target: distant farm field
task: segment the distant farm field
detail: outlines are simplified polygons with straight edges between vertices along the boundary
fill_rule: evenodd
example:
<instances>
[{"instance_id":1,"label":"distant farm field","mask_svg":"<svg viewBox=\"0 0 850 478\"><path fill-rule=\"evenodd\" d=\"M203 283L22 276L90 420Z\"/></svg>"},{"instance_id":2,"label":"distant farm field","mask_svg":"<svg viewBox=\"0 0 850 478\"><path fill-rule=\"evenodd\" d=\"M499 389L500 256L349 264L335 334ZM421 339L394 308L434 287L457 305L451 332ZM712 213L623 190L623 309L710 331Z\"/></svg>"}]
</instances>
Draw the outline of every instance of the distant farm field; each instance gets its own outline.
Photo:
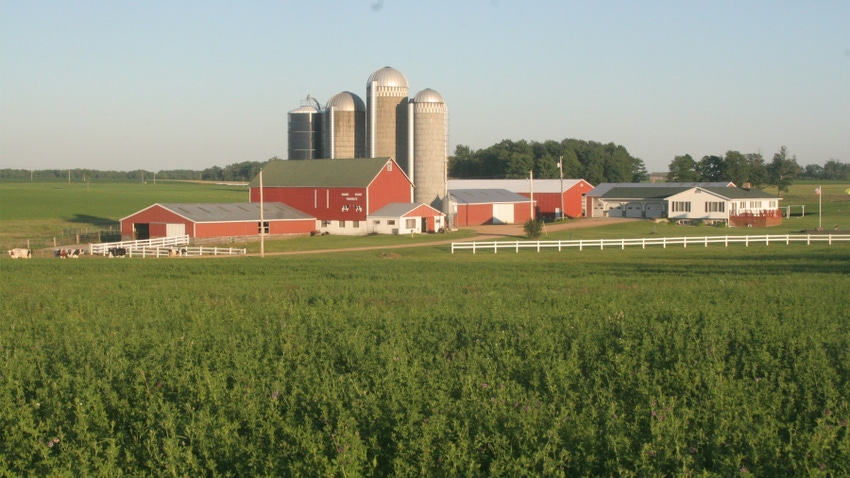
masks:
<instances>
[{"instance_id":1,"label":"distant farm field","mask_svg":"<svg viewBox=\"0 0 850 478\"><path fill-rule=\"evenodd\" d=\"M157 202L233 202L249 200L246 187L204 183L160 181L155 186L151 183L47 183L43 182L27 183L0 183L0 248L23 247L28 239L35 248L51 246L53 236L61 239L64 230L98 230L117 226L120 219Z\"/></svg>"}]
</instances>

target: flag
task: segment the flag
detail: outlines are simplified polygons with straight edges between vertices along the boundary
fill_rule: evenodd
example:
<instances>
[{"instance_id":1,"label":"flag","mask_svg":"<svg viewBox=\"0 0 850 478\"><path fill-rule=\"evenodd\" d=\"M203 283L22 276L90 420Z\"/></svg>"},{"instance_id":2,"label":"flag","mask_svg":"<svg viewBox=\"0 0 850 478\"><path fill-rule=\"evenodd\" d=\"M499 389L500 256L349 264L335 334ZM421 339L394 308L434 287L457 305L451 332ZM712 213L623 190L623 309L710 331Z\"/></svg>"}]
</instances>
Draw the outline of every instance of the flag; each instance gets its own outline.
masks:
<instances>
[{"instance_id":1,"label":"flag","mask_svg":"<svg viewBox=\"0 0 850 478\"><path fill-rule=\"evenodd\" d=\"M821 195L821 187L817 187L815 190L815 194L817 195Z\"/></svg>"}]
</instances>

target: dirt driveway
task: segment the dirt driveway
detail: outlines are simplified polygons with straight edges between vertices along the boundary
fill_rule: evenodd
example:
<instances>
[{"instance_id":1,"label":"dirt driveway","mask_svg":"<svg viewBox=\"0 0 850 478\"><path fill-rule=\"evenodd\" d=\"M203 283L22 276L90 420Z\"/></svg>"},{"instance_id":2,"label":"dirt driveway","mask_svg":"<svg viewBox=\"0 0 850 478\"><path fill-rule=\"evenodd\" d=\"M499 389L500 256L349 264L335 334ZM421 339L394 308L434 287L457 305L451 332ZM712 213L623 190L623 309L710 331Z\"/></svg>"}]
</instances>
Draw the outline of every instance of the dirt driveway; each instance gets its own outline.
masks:
<instances>
[{"instance_id":1,"label":"dirt driveway","mask_svg":"<svg viewBox=\"0 0 850 478\"><path fill-rule=\"evenodd\" d=\"M501 238L525 239L522 223L513 225L484 225L462 229L471 229L479 232L477 236L461 239L448 239L444 241L428 242L390 246L372 246L352 248L313 250L265 253L269 256L312 254L350 251L383 250L430 246L455 242L464 242L488 240L497 240ZM627 222L641 221L640 219L620 218L586 218L558 224L546 224L547 231L554 231L582 229ZM253 253L248 256L258 256L261 254Z\"/></svg>"}]
</instances>

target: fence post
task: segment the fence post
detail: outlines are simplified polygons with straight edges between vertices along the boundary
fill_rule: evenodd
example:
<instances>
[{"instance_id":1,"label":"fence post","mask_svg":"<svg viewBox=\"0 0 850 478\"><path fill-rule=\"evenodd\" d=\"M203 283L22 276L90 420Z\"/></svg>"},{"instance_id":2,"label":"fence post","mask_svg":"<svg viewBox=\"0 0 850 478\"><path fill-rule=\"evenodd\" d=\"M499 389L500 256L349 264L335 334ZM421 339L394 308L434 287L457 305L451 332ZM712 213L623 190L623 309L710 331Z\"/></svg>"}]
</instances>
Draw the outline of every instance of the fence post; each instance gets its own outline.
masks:
<instances>
[{"instance_id":1,"label":"fence post","mask_svg":"<svg viewBox=\"0 0 850 478\"><path fill-rule=\"evenodd\" d=\"M745 235L745 247L748 247L749 243L749 235Z\"/></svg>"},{"instance_id":2,"label":"fence post","mask_svg":"<svg viewBox=\"0 0 850 478\"><path fill-rule=\"evenodd\" d=\"M707 249L708 245L708 236L705 236L704 238L705 242L705 246Z\"/></svg>"},{"instance_id":3,"label":"fence post","mask_svg":"<svg viewBox=\"0 0 850 478\"><path fill-rule=\"evenodd\" d=\"M646 245L646 241L645 238L642 238L642 249L645 249Z\"/></svg>"},{"instance_id":4,"label":"fence post","mask_svg":"<svg viewBox=\"0 0 850 478\"><path fill-rule=\"evenodd\" d=\"M581 240L579 240L579 250L582 251L583 247L583 241Z\"/></svg>"},{"instance_id":5,"label":"fence post","mask_svg":"<svg viewBox=\"0 0 850 478\"><path fill-rule=\"evenodd\" d=\"M728 247L728 235L726 235L725 238L725 247L729 248Z\"/></svg>"},{"instance_id":6,"label":"fence post","mask_svg":"<svg viewBox=\"0 0 850 478\"><path fill-rule=\"evenodd\" d=\"M624 250L625 248L625 239L623 239L625 238L621 239L621 250Z\"/></svg>"},{"instance_id":7,"label":"fence post","mask_svg":"<svg viewBox=\"0 0 850 478\"><path fill-rule=\"evenodd\" d=\"M687 236L684 236L683 239L683 244L684 248L687 248Z\"/></svg>"},{"instance_id":8,"label":"fence post","mask_svg":"<svg viewBox=\"0 0 850 478\"><path fill-rule=\"evenodd\" d=\"M664 249L666 249L666 237L663 237L662 240L662 244Z\"/></svg>"}]
</instances>

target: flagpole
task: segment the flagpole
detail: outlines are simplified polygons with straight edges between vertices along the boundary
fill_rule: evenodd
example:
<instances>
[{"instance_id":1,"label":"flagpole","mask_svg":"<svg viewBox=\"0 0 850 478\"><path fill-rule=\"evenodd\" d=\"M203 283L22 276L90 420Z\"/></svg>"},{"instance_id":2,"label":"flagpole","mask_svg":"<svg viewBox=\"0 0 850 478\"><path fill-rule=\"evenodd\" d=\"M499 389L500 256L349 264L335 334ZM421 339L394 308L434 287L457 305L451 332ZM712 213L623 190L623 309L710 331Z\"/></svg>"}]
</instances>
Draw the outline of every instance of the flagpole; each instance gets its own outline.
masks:
<instances>
[{"instance_id":1,"label":"flagpole","mask_svg":"<svg viewBox=\"0 0 850 478\"><path fill-rule=\"evenodd\" d=\"M821 186L818 186L819 206L819 223L818 230L822 230L822 190Z\"/></svg>"}]
</instances>

